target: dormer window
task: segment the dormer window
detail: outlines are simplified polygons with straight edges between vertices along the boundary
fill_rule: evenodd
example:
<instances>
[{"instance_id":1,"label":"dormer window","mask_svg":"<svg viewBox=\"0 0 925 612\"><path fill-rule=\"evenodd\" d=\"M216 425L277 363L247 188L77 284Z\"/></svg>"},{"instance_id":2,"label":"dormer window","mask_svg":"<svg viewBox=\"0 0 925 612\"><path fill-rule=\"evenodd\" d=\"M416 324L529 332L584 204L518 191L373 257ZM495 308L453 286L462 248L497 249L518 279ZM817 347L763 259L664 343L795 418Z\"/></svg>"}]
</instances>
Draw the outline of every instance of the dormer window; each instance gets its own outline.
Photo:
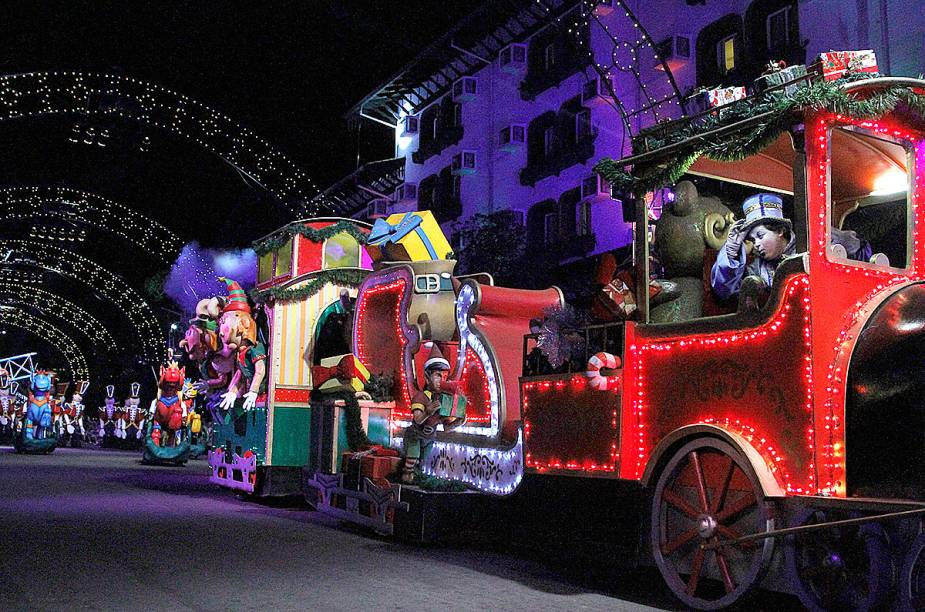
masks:
<instances>
[{"instance_id":1,"label":"dormer window","mask_svg":"<svg viewBox=\"0 0 925 612\"><path fill-rule=\"evenodd\" d=\"M545 137L543 143L544 145L544 154L547 158L553 155L555 144L555 126L550 126L545 129L543 136Z\"/></svg>"},{"instance_id":2,"label":"dormer window","mask_svg":"<svg viewBox=\"0 0 925 612\"><path fill-rule=\"evenodd\" d=\"M551 41L544 49L544 66L546 71L550 71L554 67L555 63L555 43Z\"/></svg>"},{"instance_id":3,"label":"dormer window","mask_svg":"<svg viewBox=\"0 0 925 612\"><path fill-rule=\"evenodd\" d=\"M767 17L766 22L767 46L769 51L773 53L786 49L789 43L791 23L791 15L792 7L788 6L774 12Z\"/></svg>"},{"instance_id":4,"label":"dormer window","mask_svg":"<svg viewBox=\"0 0 925 612\"><path fill-rule=\"evenodd\" d=\"M737 60L736 55L737 35L733 34L722 39L717 43L717 57L719 69L723 73L727 73L735 69Z\"/></svg>"}]
</instances>

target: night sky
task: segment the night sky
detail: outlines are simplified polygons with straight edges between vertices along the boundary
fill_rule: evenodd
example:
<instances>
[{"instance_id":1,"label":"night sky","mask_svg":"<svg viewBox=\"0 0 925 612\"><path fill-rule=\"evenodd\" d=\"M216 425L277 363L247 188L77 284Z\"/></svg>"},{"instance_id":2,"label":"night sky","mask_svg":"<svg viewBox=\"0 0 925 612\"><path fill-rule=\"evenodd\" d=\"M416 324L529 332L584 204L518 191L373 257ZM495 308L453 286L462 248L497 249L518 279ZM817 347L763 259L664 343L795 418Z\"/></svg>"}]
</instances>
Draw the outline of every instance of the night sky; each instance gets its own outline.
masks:
<instances>
[{"instance_id":1,"label":"night sky","mask_svg":"<svg viewBox=\"0 0 925 612\"><path fill-rule=\"evenodd\" d=\"M293 2L113 2L7 3L0 26L0 73L5 75L46 71L98 72L142 80L176 91L230 116L234 121L249 128L295 162L319 188L324 188L356 169L358 149L361 163L393 156L393 132L365 120L358 131L349 131L344 113L477 6L473 2L458 0L387 2L315 1ZM123 119L57 115L0 121L0 189L31 187L70 188L109 199L165 225L183 243L196 240L208 248L248 247L254 239L294 219L284 206L216 156L175 135ZM33 275L27 282L68 299L96 317L123 346L118 350L81 338L81 329L44 305L22 307L23 276L0 288L0 304L13 303L3 295L17 295L17 307L52 322L73 336L98 363L90 367L97 382L126 382L148 368L137 361L137 330L117 306L98 291L40 267L30 258L0 269ZM85 241L61 245L105 267L145 296L164 327L183 318L171 302L145 293L148 281L167 271L164 262L132 247L131 238L116 236L83 219L62 219L45 216L3 222L0 240L22 239L41 226L86 233ZM41 365L60 366L62 360L54 342L0 322L0 356L39 349ZM106 130L109 138L105 147L73 140L74 131ZM147 138L151 145L143 150L137 144Z\"/></svg>"},{"instance_id":2,"label":"night sky","mask_svg":"<svg viewBox=\"0 0 925 612\"><path fill-rule=\"evenodd\" d=\"M174 89L222 111L251 128L299 162L319 185L326 187L356 167L357 135L349 132L342 117L345 111L413 58L418 51L450 28L454 22L471 11L477 4L463 0L360 1L312 0L283 2L114 2L12 3L5 6L0 41L0 71L7 74L43 70L103 71L142 79ZM364 122L360 136L378 135L378 146L366 141L362 153L363 161L391 156L391 136L386 128Z\"/></svg>"}]
</instances>

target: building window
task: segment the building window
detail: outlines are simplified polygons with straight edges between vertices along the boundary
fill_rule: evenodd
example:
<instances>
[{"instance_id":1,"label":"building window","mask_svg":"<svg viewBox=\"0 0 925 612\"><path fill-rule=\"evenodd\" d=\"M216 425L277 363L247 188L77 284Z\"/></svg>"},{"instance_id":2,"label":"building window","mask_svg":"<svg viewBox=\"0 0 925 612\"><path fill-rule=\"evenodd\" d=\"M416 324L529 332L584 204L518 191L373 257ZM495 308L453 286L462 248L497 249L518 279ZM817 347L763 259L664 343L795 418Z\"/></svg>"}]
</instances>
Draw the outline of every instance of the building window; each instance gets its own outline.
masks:
<instances>
[{"instance_id":1,"label":"building window","mask_svg":"<svg viewBox=\"0 0 925 612\"><path fill-rule=\"evenodd\" d=\"M557 212L549 212L544 215L544 245L549 246L555 243L557 239L558 229L557 216Z\"/></svg>"},{"instance_id":2,"label":"building window","mask_svg":"<svg viewBox=\"0 0 925 612\"><path fill-rule=\"evenodd\" d=\"M555 126L550 126L545 129L543 137L544 137L543 144L544 142L544 155L547 157L551 157L553 155L555 143Z\"/></svg>"},{"instance_id":3,"label":"building window","mask_svg":"<svg viewBox=\"0 0 925 612\"><path fill-rule=\"evenodd\" d=\"M789 37L792 6L787 6L773 13L767 17L766 22L767 46L769 51L773 52L786 49L789 41Z\"/></svg>"},{"instance_id":4,"label":"building window","mask_svg":"<svg viewBox=\"0 0 925 612\"><path fill-rule=\"evenodd\" d=\"M461 175L453 175L451 180L450 187L451 197L454 201L460 199L461 195Z\"/></svg>"},{"instance_id":5,"label":"building window","mask_svg":"<svg viewBox=\"0 0 925 612\"><path fill-rule=\"evenodd\" d=\"M551 41L544 49L544 67L546 71L551 71L555 64L555 43Z\"/></svg>"},{"instance_id":6,"label":"building window","mask_svg":"<svg viewBox=\"0 0 925 612\"><path fill-rule=\"evenodd\" d=\"M591 119L590 110L585 109L578 112L575 117L575 132L576 142L580 142L590 137L592 133L591 124Z\"/></svg>"},{"instance_id":7,"label":"building window","mask_svg":"<svg viewBox=\"0 0 925 612\"><path fill-rule=\"evenodd\" d=\"M719 69L723 73L727 73L736 68L736 40L737 36L734 34L720 40L717 44L717 56Z\"/></svg>"},{"instance_id":8,"label":"building window","mask_svg":"<svg viewBox=\"0 0 925 612\"><path fill-rule=\"evenodd\" d=\"M577 212L577 217L576 232L578 236L586 236L592 233L591 218L591 202L585 201L579 204Z\"/></svg>"},{"instance_id":9,"label":"building window","mask_svg":"<svg viewBox=\"0 0 925 612\"><path fill-rule=\"evenodd\" d=\"M453 127L456 127L462 125L462 104L456 103L453 107Z\"/></svg>"}]
</instances>

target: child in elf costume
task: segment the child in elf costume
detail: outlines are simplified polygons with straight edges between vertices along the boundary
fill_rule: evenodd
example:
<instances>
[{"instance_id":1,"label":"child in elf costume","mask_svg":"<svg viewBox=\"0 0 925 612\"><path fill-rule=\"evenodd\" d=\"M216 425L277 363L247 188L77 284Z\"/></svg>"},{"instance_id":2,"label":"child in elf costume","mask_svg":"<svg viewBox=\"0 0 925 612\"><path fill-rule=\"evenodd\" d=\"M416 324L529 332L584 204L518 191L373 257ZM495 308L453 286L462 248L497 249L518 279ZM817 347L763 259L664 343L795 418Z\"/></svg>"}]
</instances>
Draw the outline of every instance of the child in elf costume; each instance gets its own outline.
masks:
<instances>
[{"instance_id":1,"label":"child in elf costume","mask_svg":"<svg viewBox=\"0 0 925 612\"><path fill-rule=\"evenodd\" d=\"M436 439L437 425L442 424L445 430L453 429L465 422L464 401L462 405L463 413L444 414L441 409L444 403L444 396L455 396L456 384L447 381L450 371L450 366L437 345L433 345L429 356L424 365L424 389L416 393L411 402L412 422L404 431L404 445L405 459L402 474L402 482L411 484L414 479L414 472L420 461L426 457Z\"/></svg>"}]
</instances>

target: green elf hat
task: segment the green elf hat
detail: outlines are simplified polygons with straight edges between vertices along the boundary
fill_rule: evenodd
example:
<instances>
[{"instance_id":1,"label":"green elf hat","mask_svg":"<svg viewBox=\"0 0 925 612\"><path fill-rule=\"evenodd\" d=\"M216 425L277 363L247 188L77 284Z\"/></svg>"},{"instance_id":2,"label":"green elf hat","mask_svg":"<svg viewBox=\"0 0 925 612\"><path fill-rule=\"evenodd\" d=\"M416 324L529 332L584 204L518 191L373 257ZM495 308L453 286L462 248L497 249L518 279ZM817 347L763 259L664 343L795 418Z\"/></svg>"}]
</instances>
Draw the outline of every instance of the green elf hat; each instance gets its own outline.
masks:
<instances>
[{"instance_id":1,"label":"green elf hat","mask_svg":"<svg viewBox=\"0 0 925 612\"><path fill-rule=\"evenodd\" d=\"M219 277L219 280L225 282L229 293L228 298L228 302L223 309L223 313L235 311L241 311L250 314L251 310L247 300L246 294L239 284L235 281L224 277Z\"/></svg>"}]
</instances>

